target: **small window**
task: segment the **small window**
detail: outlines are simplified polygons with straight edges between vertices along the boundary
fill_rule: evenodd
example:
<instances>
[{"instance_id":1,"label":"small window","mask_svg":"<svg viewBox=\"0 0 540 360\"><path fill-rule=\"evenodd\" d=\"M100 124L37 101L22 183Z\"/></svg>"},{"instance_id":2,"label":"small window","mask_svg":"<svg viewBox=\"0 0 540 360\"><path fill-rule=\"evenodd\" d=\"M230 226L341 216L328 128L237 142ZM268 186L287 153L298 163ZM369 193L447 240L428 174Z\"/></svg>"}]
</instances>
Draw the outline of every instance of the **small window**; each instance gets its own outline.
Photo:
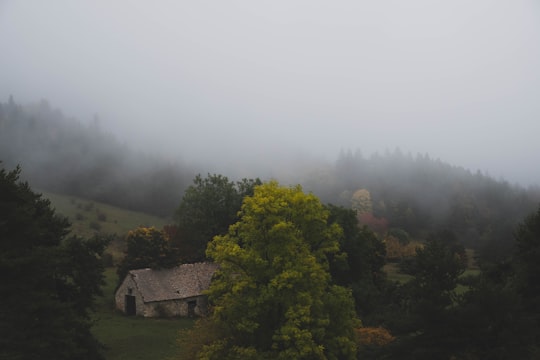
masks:
<instances>
[{"instance_id":1,"label":"small window","mask_svg":"<svg viewBox=\"0 0 540 360\"><path fill-rule=\"evenodd\" d=\"M132 295L133 291L133 289L131 288L126 289L128 290L128 295Z\"/></svg>"}]
</instances>

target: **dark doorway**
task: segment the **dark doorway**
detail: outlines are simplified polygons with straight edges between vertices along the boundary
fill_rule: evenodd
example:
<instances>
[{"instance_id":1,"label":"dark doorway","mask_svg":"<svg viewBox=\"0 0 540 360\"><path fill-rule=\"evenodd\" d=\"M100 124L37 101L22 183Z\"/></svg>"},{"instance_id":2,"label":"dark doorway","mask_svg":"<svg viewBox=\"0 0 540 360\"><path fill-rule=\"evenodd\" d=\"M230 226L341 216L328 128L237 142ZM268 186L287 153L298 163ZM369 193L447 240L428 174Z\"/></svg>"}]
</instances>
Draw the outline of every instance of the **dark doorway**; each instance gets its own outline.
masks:
<instances>
[{"instance_id":1,"label":"dark doorway","mask_svg":"<svg viewBox=\"0 0 540 360\"><path fill-rule=\"evenodd\" d=\"M131 295L125 295L125 311L126 315L133 316L131 315L136 315L136 301L135 296Z\"/></svg>"},{"instance_id":2,"label":"dark doorway","mask_svg":"<svg viewBox=\"0 0 540 360\"><path fill-rule=\"evenodd\" d=\"M197 304L196 300L191 300L193 301L188 301L188 316L190 317L194 317L195 315L195 309L197 305Z\"/></svg>"}]
</instances>

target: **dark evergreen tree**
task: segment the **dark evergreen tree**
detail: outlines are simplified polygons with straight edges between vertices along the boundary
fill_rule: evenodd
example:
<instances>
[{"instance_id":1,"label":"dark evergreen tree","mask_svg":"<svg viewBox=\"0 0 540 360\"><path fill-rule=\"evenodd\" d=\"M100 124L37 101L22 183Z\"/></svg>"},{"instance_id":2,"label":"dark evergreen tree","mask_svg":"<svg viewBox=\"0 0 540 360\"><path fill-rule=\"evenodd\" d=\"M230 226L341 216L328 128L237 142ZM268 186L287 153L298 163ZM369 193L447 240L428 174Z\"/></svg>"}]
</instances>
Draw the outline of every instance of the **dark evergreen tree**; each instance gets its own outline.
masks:
<instances>
[{"instance_id":1,"label":"dark evergreen tree","mask_svg":"<svg viewBox=\"0 0 540 360\"><path fill-rule=\"evenodd\" d=\"M454 346L450 326L451 314L450 310L457 299L455 290L458 283L458 278L464 272L465 267L459 256L443 241L439 238L432 237L423 248L417 249L416 255L406 268L407 272L414 277L411 281L401 286L400 291L396 293L396 301L400 304L401 315L396 319L392 319L392 331L399 337L392 349L394 358L405 359L448 359Z\"/></svg>"},{"instance_id":2,"label":"dark evergreen tree","mask_svg":"<svg viewBox=\"0 0 540 360\"><path fill-rule=\"evenodd\" d=\"M101 256L108 241L98 238L84 241L76 238L66 238L69 228L68 220L57 215L48 201L32 191L28 184L19 182L19 168L12 171L0 170L0 282L2 289L0 299L0 359L101 359L100 346L90 332L90 314L95 296L100 295L103 278L103 268Z\"/></svg>"},{"instance_id":3,"label":"dark evergreen tree","mask_svg":"<svg viewBox=\"0 0 540 360\"><path fill-rule=\"evenodd\" d=\"M382 291L386 284L386 280L383 269L385 262L386 249L384 243L370 230L365 226L360 228L355 211L332 205L326 205L329 212L329 223L337 223L343 230L343 236L339 239L341 252L334 255L330 262L330 269L333 281L337 284L351 288L355 299L357 312L364 322L376 311L381 301Z\"/></svg>"}]
</instances>

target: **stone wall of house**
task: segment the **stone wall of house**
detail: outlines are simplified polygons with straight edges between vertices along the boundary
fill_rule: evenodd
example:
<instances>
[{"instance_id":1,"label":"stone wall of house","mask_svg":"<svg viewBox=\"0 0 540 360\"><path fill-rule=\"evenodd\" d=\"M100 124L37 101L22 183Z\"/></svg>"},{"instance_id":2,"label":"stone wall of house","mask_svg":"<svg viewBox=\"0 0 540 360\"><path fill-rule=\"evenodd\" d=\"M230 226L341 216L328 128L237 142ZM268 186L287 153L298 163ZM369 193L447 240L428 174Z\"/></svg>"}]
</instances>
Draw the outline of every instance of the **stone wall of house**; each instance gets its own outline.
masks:
<instances>
[{"instance_id":1,"label":"stone wall of house","mask_svg":"<svg viewBox=\"0 0 540 360\"><path fill-rule=\"evenodd\" d=\"M200 316L206 316L208 309L207 300L206 296L201 296L185 299L178 299L163 301L144 303L144 311L142 315L146 317L173 317L177 316L186 317L191 315ZM190 313L190 302L195 302L192 315Z\"/></svg>"},{"instance_id":2,"label":"stone wall of house","mask_svg":"<svg viewBox=\"0 0 540 360\"><path fill-rule=\"evenodd\" d=\"M137 287L135 282L132 277L128 275L118 289L115 295L115 300L116 308L120 311L125 312L125 296L130 295L135 296L136 315L146 317L163 317L188 316L192 315L199 316L205 316L208 310L207 297L201 296L184 299L175 299L163 301L158 301L145 303L140 292ZM192 312L190 315L190 303L195 302L195 306L192 308Z\"/></svg>"},{"instance_id":3,"label":"stone wall of house","mask_svg":"<svg viewBox=\"0 0 540 360\"><path fill-rule=\"evenodd\" d=\"M121 311L125 313L125 295L131 295L135 296L136 315L144 316L144 311L145 305L143 301L142 296L135 283L131 276L127 275L120 287L116 290L115 299L116 308Z\"/></svg>"}]
</instances>

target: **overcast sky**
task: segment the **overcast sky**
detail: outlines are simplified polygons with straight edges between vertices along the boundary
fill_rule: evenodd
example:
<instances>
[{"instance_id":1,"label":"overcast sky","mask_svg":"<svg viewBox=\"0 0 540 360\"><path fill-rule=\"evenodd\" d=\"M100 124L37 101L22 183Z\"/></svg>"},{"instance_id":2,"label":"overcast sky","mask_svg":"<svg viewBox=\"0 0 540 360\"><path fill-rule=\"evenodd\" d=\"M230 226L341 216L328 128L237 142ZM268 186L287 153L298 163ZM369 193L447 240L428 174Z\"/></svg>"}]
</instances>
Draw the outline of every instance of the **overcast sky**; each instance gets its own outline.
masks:
<instances>
[{"instance_id":1,"label":"overcast sky","mask_svg":"<svg viewBox=\"0 0 540 360\"><path fill-rule=\"evenodd\" d=\"M44 98L67 114L89 122L97 112L103 128L112 131L122 140L139 143L188 161L211 161L234 165L256 161L276 166L302 154L334 161L341 149L361 150L365 155L398 147L405 153L427 153L444 161L523 184L540 183L540 1L509 0L441 1L434 0L358 1L144 1L0 0L0 97L4 103L11 93L19 103L36 102Z\"/></svg>"}]
</instances>

